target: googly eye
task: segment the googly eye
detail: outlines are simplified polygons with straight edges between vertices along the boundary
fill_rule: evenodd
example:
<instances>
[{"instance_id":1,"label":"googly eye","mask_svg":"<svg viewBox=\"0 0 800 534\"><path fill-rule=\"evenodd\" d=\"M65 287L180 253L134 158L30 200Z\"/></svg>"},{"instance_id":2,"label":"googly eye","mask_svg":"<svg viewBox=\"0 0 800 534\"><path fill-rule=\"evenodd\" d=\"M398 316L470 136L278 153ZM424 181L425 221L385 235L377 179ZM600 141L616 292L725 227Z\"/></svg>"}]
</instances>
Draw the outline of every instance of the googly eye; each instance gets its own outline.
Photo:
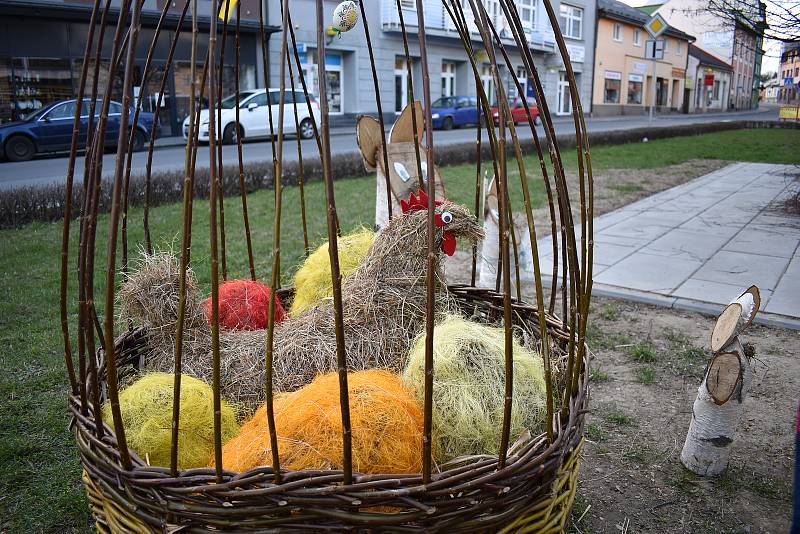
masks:
<instances>
[{"instance_id":1,"label":"googly eye","mask_svg":"<svg viewBox=\"0 0 800 534\"><path fill-rule=\"evenodd\" d=\"M446 211L441 214L441 219L443 223L447 224L453 221L453 215L448 211Z\"/></svg>"}]
</instances>

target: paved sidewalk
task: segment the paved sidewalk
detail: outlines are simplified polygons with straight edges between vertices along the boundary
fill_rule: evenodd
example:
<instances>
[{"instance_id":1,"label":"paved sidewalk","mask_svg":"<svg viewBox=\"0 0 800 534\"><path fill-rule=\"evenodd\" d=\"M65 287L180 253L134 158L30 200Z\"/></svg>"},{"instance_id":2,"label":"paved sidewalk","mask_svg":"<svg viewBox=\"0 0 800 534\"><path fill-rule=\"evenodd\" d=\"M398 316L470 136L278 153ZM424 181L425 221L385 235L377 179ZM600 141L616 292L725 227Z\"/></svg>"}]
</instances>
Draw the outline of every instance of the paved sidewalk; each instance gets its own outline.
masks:
<instances>
[{"instance_id":1,"label":"paved sidewalk","mask_svg":"<svg viewBox=\"0 0 800 534\"><path fill-rule=\"evenodd\" d=\"M796 179L800 167L768 164L736 163L687 183L662 192L595 219L594 288L595 293L626 298L667 306L718 314L722 307L753 283L760 287L762 298L760 322L800 329L800 217L790 215L774 206L800 186ZM551 265L552 256L542 256L543 265ZM540 246L540 250L548 250L547 237Z\"/></svg>"}]
</instances>

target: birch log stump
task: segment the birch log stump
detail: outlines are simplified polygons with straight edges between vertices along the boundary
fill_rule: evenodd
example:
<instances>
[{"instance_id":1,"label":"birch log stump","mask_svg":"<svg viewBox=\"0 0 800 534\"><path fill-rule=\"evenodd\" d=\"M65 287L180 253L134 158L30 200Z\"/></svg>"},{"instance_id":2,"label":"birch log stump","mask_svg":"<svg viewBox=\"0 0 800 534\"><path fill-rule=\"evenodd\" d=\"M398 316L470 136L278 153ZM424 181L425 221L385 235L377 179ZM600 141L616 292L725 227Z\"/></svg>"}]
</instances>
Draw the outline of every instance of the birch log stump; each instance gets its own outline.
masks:
<instances>
[{"instance_id":1,"label":"birch log stump","mask_svg":"<svg viewBox=\"0 0 800 534\"><path fill-rule=\"evenodd\" d=\"M681 456L682 463L690 470L702 476L716 476L724 472L728 465L731 447L735 439L736 429L742 413L744 400L751 386L753 378L752 360L753 348L742 344L739 336L745 328L751 324L758 310L760 303L759 288L752 286L728 305L719 317L712 332L711 346L713 354L693 405L691 421Z\"/></svg>"}]
</instances>

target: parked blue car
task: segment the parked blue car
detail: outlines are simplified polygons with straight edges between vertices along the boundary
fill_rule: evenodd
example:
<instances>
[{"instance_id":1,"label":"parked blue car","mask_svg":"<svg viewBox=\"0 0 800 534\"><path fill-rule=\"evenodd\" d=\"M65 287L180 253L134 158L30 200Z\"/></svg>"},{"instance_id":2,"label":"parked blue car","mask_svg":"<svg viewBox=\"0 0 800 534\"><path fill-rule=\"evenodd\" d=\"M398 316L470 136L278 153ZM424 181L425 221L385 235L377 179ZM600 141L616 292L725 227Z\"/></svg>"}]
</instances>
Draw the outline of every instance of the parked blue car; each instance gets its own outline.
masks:
<instances>
[{"instance_id":1,"label":"parked blue car","mask_svg":"<svg viewBox=\"0 0 800 534\"><path fill-rule=\"evenodd\" d=\"M11 161L28 161L38 154L50 152L69 151L71 142L76 101L73 99L50 104L21 120L0 125L0 157L4 157ZM133 140L133 150L141 150L149 140L151 131L157 137L161 131L158 124L153 131L154 113L141 111ZM105 140L106 146L115 146L118 140L120 120L123 108L119 102L110 101ZM89 120L89 109L90 99L84 99L81 109L81 127L79 132L78 147L85 148ZM93 126L97 124L101 103L97 101ZM129 125L133 118L134 112L132 108L129 113Z\"/></svg>"},{"instance_id":2,"label":"parked blue car","mask_svg":"<svg viewBox=\"0 0 800 534\"><path fill-rule=\"evenodd\" d=\"M447 130L464 125L475 124L479 123L478 103L476 97L458 96L443 97L433 102L432 107L432 124L434 128L439 128Z\"/></svg>"}]
</instances>

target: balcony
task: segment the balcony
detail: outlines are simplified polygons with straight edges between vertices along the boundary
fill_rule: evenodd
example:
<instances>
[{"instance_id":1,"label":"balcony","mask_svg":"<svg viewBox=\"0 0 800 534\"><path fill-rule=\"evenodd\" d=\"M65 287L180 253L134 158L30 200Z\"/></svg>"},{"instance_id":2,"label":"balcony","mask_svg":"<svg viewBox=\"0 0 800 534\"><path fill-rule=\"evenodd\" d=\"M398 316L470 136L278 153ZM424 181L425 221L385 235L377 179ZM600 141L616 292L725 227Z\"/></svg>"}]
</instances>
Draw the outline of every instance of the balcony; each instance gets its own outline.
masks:
<instances>
[{"instance_id":1,"label":"balcony","mask_svg":"<svg viewBox=\"0 0 800 534\"><path fill-rule=\"evenodd\" d=\"M426 0L424 3L426 31L428 35L458 39L459 35L446 10L440 0ZM553 31L545 21L542 25L538 19L535 27L524 27L528 45L532 50L541 52L554 53L557 48ZM483 0L492 21L505 46L516 46L508 21L502 13L496 0ZM396 0L381 0L381 28L387 32L401 32L400 16L397 11ZM416 33L418 25L415 0L400 0L403 8L403 17L406 28L409 33ZM464 12L470 33L474 41L480 41L480 36L469 3L465 1ZM543 8L539 11L543 14ZM539 19L547 19L543 16Z\"/></svg>"}]
</instances>

